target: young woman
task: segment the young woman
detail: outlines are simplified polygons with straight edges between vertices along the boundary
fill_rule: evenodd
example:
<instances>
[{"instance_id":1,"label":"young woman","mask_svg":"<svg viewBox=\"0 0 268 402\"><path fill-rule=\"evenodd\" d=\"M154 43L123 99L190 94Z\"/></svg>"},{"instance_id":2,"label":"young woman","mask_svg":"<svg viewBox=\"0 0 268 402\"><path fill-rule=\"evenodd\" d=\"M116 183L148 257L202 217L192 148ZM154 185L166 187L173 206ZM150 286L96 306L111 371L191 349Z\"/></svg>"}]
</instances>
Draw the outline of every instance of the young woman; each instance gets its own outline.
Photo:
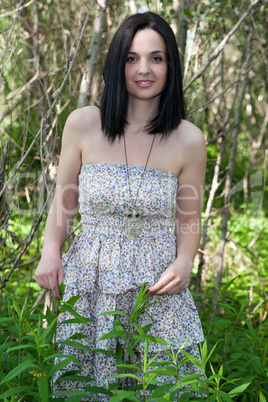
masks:
<instances>
[{"instance_id":1,"label":"young woman","mask_svg":"<svg viewBox=\"0 0 268 402\"><path fill-rule=\"evenodd\" d=\"M77 304L84 316L95 320L87 325L63 324L58 326L58 340L66 339L75 332L82 332L89 337L82 341L90 348L115 348L115 339L95 343L103 334L113 329L114 316L99 316L103 311L120 310L130 312L140 287L145 281L148 285L153 299L159 302L147 310L155 320L149 332L170 342L177 351L185 342L185 349L199 357L197 343L204 339L197 311L188 288L189 277L200 240L200 214L206 163L206 153L203 135L197 127L185 120L180 63L176 40L170 27L164 19L152 12L131 16L122 23L113 39L108 52L104 68L104 89L100 108L88 107L76 110L68 117L63 133L62 148L58 171L56 192L46 224L45 239L41 260L35 274L35 278L41 287L52 290L56 298L60 297L58 286L63 280L66 286L64 301L75 295L82 295ZM76 354L82 365L82 374L95 378L94 385L109 386L108 376L117 373L114 357L77 349L73 350L66 346L62 354ZM60 255L61 246L70 228L79 199L82 231L62 261ZM199 372L195 366L188 364L180 368L181 375ZM56 389L78 388L78 383L60 383ZM135 360L142 361L142 350L137 346ZM157 353L160 346L154 343L148 351L152 354ZM144 315L140 320L141 326L149 322L148 315ZM175 213L175 236L171 231ZM109 400L109 396L105 395L98 400ZM78 367L74 363L68 366L72 369ZM72 318L66 313L61 319Z\"/></svg>"}]
</instances>

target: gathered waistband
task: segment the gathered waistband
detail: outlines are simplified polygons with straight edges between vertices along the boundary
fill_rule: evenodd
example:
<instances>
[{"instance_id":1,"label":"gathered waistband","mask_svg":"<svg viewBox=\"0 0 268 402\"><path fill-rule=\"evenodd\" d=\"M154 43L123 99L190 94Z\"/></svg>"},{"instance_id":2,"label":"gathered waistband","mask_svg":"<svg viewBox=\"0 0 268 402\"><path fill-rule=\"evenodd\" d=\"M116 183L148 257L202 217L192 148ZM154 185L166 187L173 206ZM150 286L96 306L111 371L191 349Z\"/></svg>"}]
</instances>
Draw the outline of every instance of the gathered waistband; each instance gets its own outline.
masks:
<instances>
[{"instance_id":1,"label":"gathered waistband","mask_svg":"<svg viewBox=\"0 0 268 402\"><path fill-rule=\"evenodd\" d=\"M81 220L83 231L88 231L105 235L121 235L126 234L127 224L127 218L123 216L114 216L104 215L100 217L95 217L91 215L83 215L83 217ZM140 231L139 236L154 236L164 232L171 231L172 226L172 222L170 222L170 219L164 218L154 218L150 217L150 219L142 218L141 221L141 227Z\"/></svg>"}]
</instances>

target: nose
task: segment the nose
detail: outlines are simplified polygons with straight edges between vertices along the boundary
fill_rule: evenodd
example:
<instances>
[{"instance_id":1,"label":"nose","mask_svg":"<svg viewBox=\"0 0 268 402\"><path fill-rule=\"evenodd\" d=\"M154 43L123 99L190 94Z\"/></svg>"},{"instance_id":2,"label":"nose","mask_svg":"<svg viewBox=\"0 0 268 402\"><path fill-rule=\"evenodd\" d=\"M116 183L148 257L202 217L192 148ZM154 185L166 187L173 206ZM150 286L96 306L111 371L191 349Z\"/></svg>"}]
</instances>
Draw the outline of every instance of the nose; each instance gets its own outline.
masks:
<instances>
[{"instance_id":1,"label":"nose","mask_svg":"<svg viewBox=\"0 0 268 402\"><path fill-rule=\"evenodd\" d=\"M150 66L148 60L141 58L139 64L138 73L140 74L144 74L142 75L150 73Z\"/></svg>"}]
</instances>

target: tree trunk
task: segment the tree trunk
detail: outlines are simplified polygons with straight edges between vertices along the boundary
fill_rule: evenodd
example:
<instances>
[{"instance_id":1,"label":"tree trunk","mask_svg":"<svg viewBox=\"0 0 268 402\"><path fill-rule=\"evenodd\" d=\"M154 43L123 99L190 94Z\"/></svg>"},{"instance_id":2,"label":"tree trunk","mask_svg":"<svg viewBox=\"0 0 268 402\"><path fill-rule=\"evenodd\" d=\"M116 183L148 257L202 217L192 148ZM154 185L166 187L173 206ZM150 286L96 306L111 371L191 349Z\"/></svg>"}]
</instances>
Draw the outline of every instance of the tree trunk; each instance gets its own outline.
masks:
<instances>
[{"instance_id":1,"label":"tree trunk","mask_svg":"<svg viewBox=\"0 0 268 402\"><path fill-rule=\"evenodd\" d=\"M103 32L106 18L106 0L99 0L95 18L93 32L89 50L87 56L85 71L82 80L80 88L78 104L78 108L86 106L91 96L91 88L96 67L98 55L100 47L102 32Z\"/></svg>"},{"instance_id":2,"label":"tree trunk","mask_svg":"<svg viewBox=\"0 0 268 402\"><path fill-rule=\"evenodd\" d=\"M245 92L247 86L247 82L248 74L246 74L243 81L235 116L234 127L232 138L231 152L230 153L228 170L226 178L224 194L225 194L224 211L222 223L220 243L218 257L217 261L216 276L216 284L219 288L221 285L224 269L224 258L228 223L231 198L232 193L231 190L232 183L235 164L235 160L237 149L237 141L240 127L240 123L242 108ZM247 70L250 64L251 55L250 54L250 48L251 36L249 33L247 41L247 60L245 66L245 70Z\"/></svg>"},{"instance_id":3,"label":"tree trunk","mask_svg":"<svg viewBox=\"0 0 268 402\"><path fill-rule=\"evenodd\" d=\"M224 145L225 135L220 138L220 150L217 156L216 166L215 164L213 179L209 196L206 207L204 224L201 241L201 249L198 267L198 271L196 279L195 288L195 293L199 295L201 288L202 274L203 268L205 261L204 256L204 252L208 233L209 225L209 221L211 217L211 212L216 193L219 185L219 176L221 163L224 150Z\"/></svg>"},{"instance_id":4,"label":"tree trunk","mask_svg":"<svg viewBox=\"0 0 268 402\"><path fill-rule=\"evenodd\" d=\"M173 22L171 26L175 34L179 50L182 69L183 72L184 70L184 62L186 43L187 34L188 26L188 20L186 19L185 12L186 9L190 9L190 1L188 0L173 0L173 8L175 12Z\"/></svg>"}]
</instances>

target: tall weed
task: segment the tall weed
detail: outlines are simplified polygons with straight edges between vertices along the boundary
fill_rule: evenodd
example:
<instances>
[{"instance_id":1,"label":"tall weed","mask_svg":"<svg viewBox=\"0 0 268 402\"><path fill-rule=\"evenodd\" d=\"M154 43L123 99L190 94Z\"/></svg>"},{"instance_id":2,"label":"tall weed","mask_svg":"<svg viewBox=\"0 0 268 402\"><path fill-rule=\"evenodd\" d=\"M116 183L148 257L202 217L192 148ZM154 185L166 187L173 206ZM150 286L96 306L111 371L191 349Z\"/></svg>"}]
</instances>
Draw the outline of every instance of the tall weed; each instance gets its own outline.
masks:
<instances>
[{"instance_id":1,"label":"tall weed","mask_svg":"<svg viewBox=\"0 0 268 402\"><path fill-rule=\"evenodd\" d=\"M14 300L10 305L8 317L0 318L1 328L0 400L9 401L54 401L53 395L59 397L55 400L65 400L66 393L70 402L82 401L84 397L89 397L93 400L98 400L98 394L106 394L112 401L193 401L255 401L265 402L268 396L267 365L267 356L268 344L265 338L265 327L257 331L252 324L255 316L248 314L248 300L231 297L228 293L233 281L218 291L217 304L214 306L206 300L206 306L201 315L206 336L206 340L200 347L202 362L182 349L185 356L178 364L176 355L181 351L176 351L164 340L150 335L150 328L153 322L143 327L138 324L139 314L146 314L146 308L150 304L150 295L145 285L141 288L130 316L122 311L106 312L102 315L115 315L114 330L104 335L100 340L116 338L117 342L116 350L95 349L95 353L112 354L117 359L118 374L111 376L111 383L107 389L90 385L93 379L79 376L79 371L65 372L57 381L87 380L89 385L80 389L57 392L53 394L53 375L72 361L80 364L76 357L59 353L62 343L76 348L89 349L78 341L86 336L78 333L57 345L55 341L57 319L60 313L67 311L74 317L66 322L85 323L92 320L83 318L74 306L80 296L76 296L67 302L56 302L56 316L48 309L45 316L41 314L31 314L33 309L27 309L26 303L20 308ZM203 375L195 374L181 377L178 373L179 366L189 361L198 366ZM150 342L161 344L167 360L158 362L160 352L150 359L148 352ZM138 364L132 363L135 348L141 342L144 347L143 361ZM123 314L129 321L129 332L123 328L120 319ZM129 389L125 389L125 382L128 377L134 379L137 383ZM62 358L58 363L54 364L55 357ZM44 328L43 322L47 322L47 328ZM163 383L161 375L167 379ZM220 314L214 315L218 309ZM191 396L190 391L196 393Z\"/></svg>"}]
</instances>

